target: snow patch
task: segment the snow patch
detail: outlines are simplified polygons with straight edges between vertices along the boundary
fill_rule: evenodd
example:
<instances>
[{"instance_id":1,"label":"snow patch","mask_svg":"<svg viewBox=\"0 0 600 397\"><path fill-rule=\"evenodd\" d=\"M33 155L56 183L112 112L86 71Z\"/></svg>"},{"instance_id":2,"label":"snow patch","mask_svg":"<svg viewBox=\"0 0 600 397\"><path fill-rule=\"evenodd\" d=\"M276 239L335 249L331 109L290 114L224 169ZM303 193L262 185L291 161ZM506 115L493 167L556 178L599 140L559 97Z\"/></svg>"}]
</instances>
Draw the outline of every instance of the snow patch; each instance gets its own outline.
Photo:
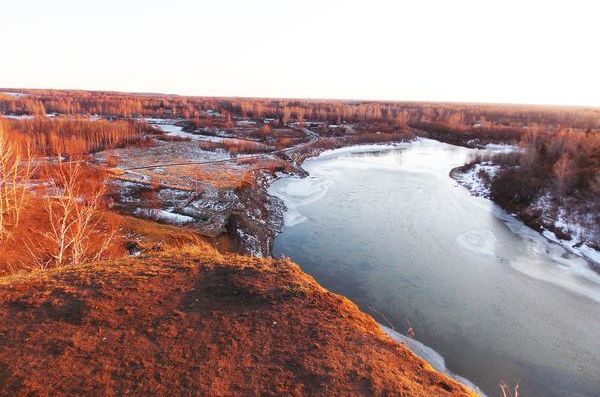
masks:
<instances>
[{"instance_id":1,"label":"snow patch","mask_svg":"<svg viewBox=\"0 0 600 397\"><path fill-rule=\"evenodd\" d=\"M504 144L490 143L486 145L485 146L485 150L490 151L496 153L508 153L518 151L521 149L516 145Z\"/></svg>"},{"instance_id":2,"label":"snow patch","mask_svg":"<svg viewBox=\"0 0 600 397\"><path fill-rule=\"evenodd\" d=\"M548 193L538 199L532 206L546 215L544 221L547 223L552 223L554 227L568 233L571 239L561 239L553 232L549 230L544 230L542 234L548 239L561 245L569 251L600 265L600 252L589 246L586 242L593 241L597 241L598 237L594 234L593 227L587 227L581 224L578 220L585 222L589 225L594 222L593 215L589 213L584 215L583 217L574 212L564 205L557 207L553 205L554 200ZM555 209L550 216L549 211L553 206Z\"/></svg>"},{"instance_id":3,"label":"snow patch","mask_svg":"<svg viewBox=\"0 0 600 397\"><path fill-rule=\"evenodd\" d=\"M489 182L496 174L501 167L490 162L475 163L467 172L454 174L454 179L467 189L472 195L481 197L490 198L490 186Z\"/></svg>"},{"instance_id":4,"label":"snow patch","mask_svg":"<svg viewBox=\"0 0 600 397\"><path fill-rule=\"evenodd\" d=\"M236 121L236 125L241 126L252 126L258 124L254 121L250 120L238 120L240 121Z\"/></svg>"},{"instance_id":5,"label":"snow patch","mask_svg":"<svg viewBox=\"0 0 600 397\"><path fill-rule=\"evenodd\" d=\"M238 229L237 232L244 246L248 250L250 255L256 257L263 257L260 247L260 243L257 237L251 235L240 229Z\"/></svg>"},{"instance_id":6,"label":"snow patch","mask_svg":"<svg viewBox=\"0 0 600 397\"><path fill-rule=\"evenodd\" d=\"M569 234L570 240L561 239L553 232L545 229L541 234L550 241L560 244L569 251L594 263L600 265L600 252L590 246L587 242L599 239L594 234L593 227L585 227L579 220L589 225L594 221L589 219L590 214L582 216L575 213L564 206L556 206L556 200L549 193L538 198L531 206L531 209L539 211L542 215L544 224L553 224L555 228L563 230ZM475 164L466 172L453 174L453 178L473 195L490 199L490 182L501 168L491 162L487 161ZM520 149L513 145L503 145L489 144L495 147L499 146L511 151ZM538 234L527 226L536 235Z\"/></svg>"},{"instance_id":7,"label":"snow patch","mask_svg":"<svg viewBox=\"0 0 600 397\"><path fill-rule=\"evenodd\" d=\"M560 227L567 230L568 230L571 236L571 240L559 239L554 232L547 230L542 231L543 236L550 240L559 244L568 250L597 264L600 265L600 252L589 246L585 243L582 243L579 237L582 233L582 228L577 224L570 224L569 227ZM555 225L559 225L558 221Z\"/></svg>"},{"instance_id":8,"label":"snow patch","mask_svg":"<svg viewBox=\"0 0 600 397\"><path fill-rule=\"evenodd\" d=\"M166 210L158 209L138 208L134 210L134 215L149 219L153 219L157 221L161 221L177 225L182 225L193 222L196 220L192 217L171 212Z\"/></svg>"},{"instance_id":9,"label":"snow patch","mask_svg":"<svg viewBox=\"0 0 600 397\"><path fill-rule=\"evenodd\" d=\"M0 92L2 94L4 94L15 98L19 98L29 95L27 94L20 93L14 92Z\"/></svg>"}]
</instances>

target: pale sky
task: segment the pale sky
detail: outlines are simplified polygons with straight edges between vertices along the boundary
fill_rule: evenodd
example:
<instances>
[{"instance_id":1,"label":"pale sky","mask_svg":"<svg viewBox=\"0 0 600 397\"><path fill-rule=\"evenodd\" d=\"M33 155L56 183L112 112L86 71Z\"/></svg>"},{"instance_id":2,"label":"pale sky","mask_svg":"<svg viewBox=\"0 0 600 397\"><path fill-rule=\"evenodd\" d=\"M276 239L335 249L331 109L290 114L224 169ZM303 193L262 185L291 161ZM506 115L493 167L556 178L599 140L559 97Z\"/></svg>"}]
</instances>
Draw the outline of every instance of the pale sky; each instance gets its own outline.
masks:
<instances>
[{"instance_id":1,"label":"pale sky","mask_svg":"<svg viewBox=\"0 0 600 397\"><path fill-rule=\"evenodd\" d=\"M67 88L170 93L186 95L490 102L556 104L600 106L600 5L598 1L468 0L330 0L217 0L211 1L159 0L0 0L0 87L25 88Z\"/></svg>"}]
</instances>

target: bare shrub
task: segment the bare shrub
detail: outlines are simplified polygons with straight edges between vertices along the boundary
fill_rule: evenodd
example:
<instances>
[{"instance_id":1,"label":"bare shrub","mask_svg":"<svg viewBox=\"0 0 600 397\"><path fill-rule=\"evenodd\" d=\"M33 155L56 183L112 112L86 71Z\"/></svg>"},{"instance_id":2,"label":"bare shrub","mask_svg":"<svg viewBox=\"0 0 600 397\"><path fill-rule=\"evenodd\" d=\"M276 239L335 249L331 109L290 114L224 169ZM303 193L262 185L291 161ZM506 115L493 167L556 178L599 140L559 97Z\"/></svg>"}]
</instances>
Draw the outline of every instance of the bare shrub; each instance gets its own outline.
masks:
<instances>
[{"instance_id":1,"label":"bare shrub","mask_svg":"<svg viewBox=\"0 0 600 397\"><path fill-rule=\"evenodd\" d=\"M233 154L250 153L261 153L270 151L272 149L270 147L261 143L246 140L236 139L227 139L223 141L223 145L227 151Z\"/></svg>"}]
</instances>

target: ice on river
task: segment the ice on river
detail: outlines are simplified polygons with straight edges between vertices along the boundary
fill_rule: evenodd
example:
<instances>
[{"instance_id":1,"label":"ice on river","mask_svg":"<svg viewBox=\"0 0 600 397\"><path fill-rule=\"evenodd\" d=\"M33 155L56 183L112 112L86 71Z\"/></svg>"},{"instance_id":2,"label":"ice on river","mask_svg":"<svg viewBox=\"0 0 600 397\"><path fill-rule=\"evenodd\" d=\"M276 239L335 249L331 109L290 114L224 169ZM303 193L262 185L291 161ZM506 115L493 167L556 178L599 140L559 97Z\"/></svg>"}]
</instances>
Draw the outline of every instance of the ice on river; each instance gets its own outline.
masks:
<instances>
[{"instance_id":1,"label":"ice on river","mask_svg":"<svg viewBox=\"0 0 600 397\"><path fill-rule=\"evenodd\" d=\"M192 140L205 141L217 142L218 143L223 142L224 138L218 137L191 133L183 131L183 127L176 125L173 120L163 119L146 119L149 123L154 125L166 133L167 136L175 137Z\"/></svg>"},{"instance_id":2,"label":"ice on river","mask_svg":"<svg viewBox=\"0 0 600 397\"><path fill-rule=\"evenodd\" d=\"M287 227L292 227L309 219L301 213L299 207L306 205L318 200L326 195L330 184L330 181L314 177L308 177L303 179L297 178L288 178L278 181L269 187L269 194L279 198L285 203L287 210L284 215L284 225Z\"/></svg>"},{"instance_id":3,"label":"ice on river","mask_svg":"<svg viewBox=\"0 0 600 397\"><path fill-rule=\"evenodd\" d=\"M600 274L591 269L588 263L582 258L571 253L561 245L549 242L542 235L500 209L496 209L495 214L515 233L523 237L526 242L526 248L510 261L511 266L516 270L530 277L554 284L600 303Z\"/></svg>"},{"instance_id":4,"label":"ice on river","mask_svg":"<svg viewBox=\"0 0 600 397\"><path fill-rule=\"evenodd\" d=\"M492 232L488 230L471 230L473 231L468 231L457 236L456 241L461 247L472 252L483 255L494 256L495 252L496 238Z\"/></svg>"}]
</instances>

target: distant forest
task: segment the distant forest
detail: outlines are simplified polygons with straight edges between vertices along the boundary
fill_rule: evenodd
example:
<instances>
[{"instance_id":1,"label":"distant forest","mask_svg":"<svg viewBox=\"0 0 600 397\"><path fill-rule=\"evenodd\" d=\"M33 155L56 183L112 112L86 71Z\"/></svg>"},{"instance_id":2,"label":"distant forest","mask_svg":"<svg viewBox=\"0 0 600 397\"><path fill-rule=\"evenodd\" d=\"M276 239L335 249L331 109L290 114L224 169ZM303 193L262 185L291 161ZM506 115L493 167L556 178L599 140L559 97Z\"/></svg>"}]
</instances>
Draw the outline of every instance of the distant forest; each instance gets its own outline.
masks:
<instances>
[{"instance_id":1,"label":"distant forest","mask_svg":"<svg viewBox=\"0 0 600 397\"><path fill-rule=\"evenodd\" d=\"M351 122L365 122L382 123L382 127L393 128L399 126L413 125L429 129L440 128L457 132L465 132L475 129L515 133L533 125L555 132L563 128L586 130L600 130L600 108L580 108L549 106L404 102L268 99L189 97L170 95L77 91L0 89L0 91L25 94L19 96L0 94L0 112L13 114L40 115L51 113L70 115L100 115L118 118L145 117L168 118L182 118L190 120L197 120L218 114L226 119L230 117L270 118L278 120L282 123L310 121L324 121L332 123Z\"/></svg>"}]
</instances>

